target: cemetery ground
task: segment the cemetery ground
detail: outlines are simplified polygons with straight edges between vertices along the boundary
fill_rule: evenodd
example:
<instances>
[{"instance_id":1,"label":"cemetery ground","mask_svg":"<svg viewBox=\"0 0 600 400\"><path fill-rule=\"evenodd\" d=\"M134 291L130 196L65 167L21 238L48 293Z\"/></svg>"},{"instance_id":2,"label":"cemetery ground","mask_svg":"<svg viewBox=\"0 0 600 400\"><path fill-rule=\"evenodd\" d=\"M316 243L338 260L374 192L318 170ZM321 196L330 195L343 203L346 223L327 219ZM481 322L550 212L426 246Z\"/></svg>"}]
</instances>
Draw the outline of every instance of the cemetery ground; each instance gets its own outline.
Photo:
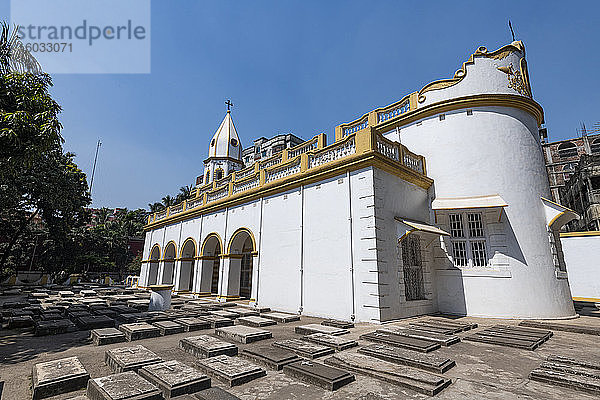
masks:
<instances>
[{"instance_id":1,"label":"cemetery ground","mask_svg":"<svg viewBox=\"0 0 600 400\"><path fill-rule=\"evenodd\" d=\"M426 399L432 394L439 399L552 399L564 398L595 399L600 392L600 319L594 313L576 319L544 322L550 326L523 327L520 320L503 320L466 317L432 316L415 317L384 324L358 323L353 325L338 323L322 325L324 319L304 316L297 320L293 315L256 319L258 313L242 303L223 305L209 299L174 298L171 310L160 317L163 322L185 318L184 330L174 324L159 324L165 336L133 330L133 340L97 345L90 340L90 330L74 329L70 332L36 336L33 328L7 328L7 322L16 305L24 306L32 294L24 292L0 297L5 327L0 332L0 381L4 382L2 400L31 399L34 387L32 372L37 364L60 360L59 368L70 364L69 358L76 357L83 368L75 368L73 374L84 380L104 377L132 368L129 379L151 378L160 368L154 359L170 362L165 368L196 383L195 394L175 395L174 399L232 398L223 393L216 397L204 389L208 385L207 375L213 388L218 387L241 399ZM148 293L115 289L96 288L96 295L89 292L84 296L71 289L75 294L61 300L57 289L51 289L40 302L42 306L54 297L63 309L83 299L95 298L107 307L76 308L70 313L102 309L121 328L128 323L155 322L157 314L141 313ZM84 400L92 398L84 385L73 380L74 391L65 380L60 385L67 392L39 398ZM148 353L153 369L127 363L127 356L138 351L119 349L137 346L144 348L136 363ZM206 358L191 348L197 343L210 342L217 351ZM138 397L115 396L114 399L162 399L156 386L147 385L155 391ZM544 378L550 376L550 383L529 378L535 369ZM223 374L235 374L238 367L245 370L231 379ZM180 341L187 338L190 344L185 351ZM210 373L224 364L221 375ZM125 307L129 307L136 318L127 315ZM262 317L269 317L267 310L260 310ZM237 347L237 356L230 352L232 347ZM567 324L569 332L558 329ZM265 363L261 356L272 359ZM578 327L585 333L575 333Z\"/></svg>"}]
</instances>

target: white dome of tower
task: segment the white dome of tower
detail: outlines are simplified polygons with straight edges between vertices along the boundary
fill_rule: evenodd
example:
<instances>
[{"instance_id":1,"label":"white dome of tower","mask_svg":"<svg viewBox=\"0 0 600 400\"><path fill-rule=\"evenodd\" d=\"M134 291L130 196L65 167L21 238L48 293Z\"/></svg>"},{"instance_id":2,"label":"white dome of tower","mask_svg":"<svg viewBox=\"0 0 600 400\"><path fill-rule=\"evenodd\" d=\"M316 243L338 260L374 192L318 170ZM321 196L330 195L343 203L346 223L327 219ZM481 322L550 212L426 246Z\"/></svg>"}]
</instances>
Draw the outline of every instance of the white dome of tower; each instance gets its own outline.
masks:
<instances>
[{"instance_id":1,"label":"white dome of tower","mask_svg":"<svg viewBox=\"0 0 600 400\"><path fill-rule=\"evenodd\" d=\"M209 150L208 157L211 158L215 157L218 158L230 158L241 161L242 147L235 127L231 116L231 112L228 110L225 117L213 137L209 145Z\"/></svg>"}]
</instances>

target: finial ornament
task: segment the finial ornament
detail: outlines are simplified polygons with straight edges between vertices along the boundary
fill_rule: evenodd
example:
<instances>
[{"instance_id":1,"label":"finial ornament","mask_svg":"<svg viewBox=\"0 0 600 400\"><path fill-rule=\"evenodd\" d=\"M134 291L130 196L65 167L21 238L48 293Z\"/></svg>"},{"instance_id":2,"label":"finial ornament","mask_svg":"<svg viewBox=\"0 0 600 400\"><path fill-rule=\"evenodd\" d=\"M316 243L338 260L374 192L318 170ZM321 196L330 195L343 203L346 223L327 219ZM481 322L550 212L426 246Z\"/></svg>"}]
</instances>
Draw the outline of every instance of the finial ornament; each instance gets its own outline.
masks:
<instances>
[{"instance_id":1,"label":"finial ornament","mask_svg":"<svg viewBox=\"0 0 600 400\"><path fill-rule=\"evenodd\" d=\"M227 112L230 112L230 107L232 107L235 105L228 99L225 103L227 106Z\"/></svg>"}]
</instances>

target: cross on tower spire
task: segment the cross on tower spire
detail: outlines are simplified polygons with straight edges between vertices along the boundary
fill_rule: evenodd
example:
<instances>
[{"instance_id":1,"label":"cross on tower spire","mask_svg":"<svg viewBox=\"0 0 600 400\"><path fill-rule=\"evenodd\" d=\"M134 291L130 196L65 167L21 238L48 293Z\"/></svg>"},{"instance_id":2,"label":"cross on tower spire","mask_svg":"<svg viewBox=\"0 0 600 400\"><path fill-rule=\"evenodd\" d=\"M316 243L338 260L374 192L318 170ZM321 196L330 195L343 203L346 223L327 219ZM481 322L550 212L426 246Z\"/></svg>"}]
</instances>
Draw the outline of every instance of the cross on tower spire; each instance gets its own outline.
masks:
<instances>
[{"instance_id":1,"label":"cross on tower spire","mask_svg":"<svg viewBox=\"0 0 600 400\"><path fill-rule=\"evenodd\" d=\"M235 105L228 99L225 103L227 106L227 112L230 112L230 107L232 107Z\"/></svg>"}]
</instances>

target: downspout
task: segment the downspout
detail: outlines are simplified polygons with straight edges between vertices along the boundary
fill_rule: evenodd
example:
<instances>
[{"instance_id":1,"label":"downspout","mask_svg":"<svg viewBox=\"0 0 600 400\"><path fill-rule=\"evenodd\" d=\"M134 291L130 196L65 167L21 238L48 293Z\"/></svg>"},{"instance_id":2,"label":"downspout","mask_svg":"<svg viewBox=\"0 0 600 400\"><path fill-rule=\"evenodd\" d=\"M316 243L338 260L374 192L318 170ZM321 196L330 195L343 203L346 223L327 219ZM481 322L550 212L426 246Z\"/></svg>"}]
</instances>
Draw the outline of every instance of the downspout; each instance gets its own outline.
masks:
<instances>
[{"instance_id":1,"label":"downspout","mask_svg":"<svg viewBox=\"0 0 600 400\"><path fill-rule=\"evenodd\" d=\"M352 313L350 317L353 323L355 319L355 282L353 256L353 235L352 212L352 197L350 177L350 171L348 170L346 175L348 182L348 210L349 232L349 243L351 282L352 304Z\"/></svg>"},{"instance_id":2,"label":"downspout","mask_svg":"<svg viewBox=\"0 0 600 400\"><path fill-rule=\"evenodd\" d=\"M256 292L255 307L258 307L259 303L260 273L260 269L262 241L263 217L263 196L260 199L260 210L259 225L259 229L258 236L259 234L258 245L258 249L256 249L258 253L257 258L257 269Z\"/></svg>"},{"instance_id":3,"label":"downspout","mask_svg":"<svg viewBox=\"0 0 600 400\"><path fill-rule=\"evenodd\" d=\"M303 309L303 304L304 282L304 267L303 269L304 261L304 237L303 233L304 217L304 185L300 185L301 203L301 214L300 237L301 235L300 242L300 305L298 313L302 315Z\"/></svg>"},{"instance_id":4,"label":"downspout","mask_svg":"<svg viewBox=\"0 0 600 400\"><path fill-rule=\"evenodd\" d=\"M228 208L229 210L228 206L225 210L225 227L223 239L223 243L221 251L221 255L223 255L227 246L227 235L228 213ZM224 271L224 259L225 258L221 257L220 264L220 276L223 277ZM222 298L224 279L221 279L220 295ZM229 280L229 273L227 279ZM225 298L227 298L227 295L225 295Z\"/></svg>"}]
</instances>

